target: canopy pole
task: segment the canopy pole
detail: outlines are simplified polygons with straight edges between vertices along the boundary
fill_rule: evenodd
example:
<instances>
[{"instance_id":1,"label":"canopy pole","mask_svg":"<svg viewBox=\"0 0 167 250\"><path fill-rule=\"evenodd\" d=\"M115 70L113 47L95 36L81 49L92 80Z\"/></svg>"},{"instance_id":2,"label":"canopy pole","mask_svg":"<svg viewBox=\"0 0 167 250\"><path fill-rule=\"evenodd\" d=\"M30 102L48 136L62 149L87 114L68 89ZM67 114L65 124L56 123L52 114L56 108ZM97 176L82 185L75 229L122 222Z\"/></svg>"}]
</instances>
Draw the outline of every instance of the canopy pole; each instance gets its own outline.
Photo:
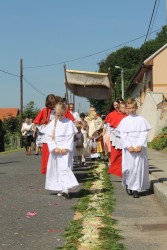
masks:
<instances>
[{"instance_id":1,"label":"canopy pole","mask_svg":"<svg viewBox=\"0 0 167 250\"><path fill-rule=\"evenodd\" d=\"M73 93L73 103L75 107L75 97Z\"/></svg>"},{"instance_id":2,"label":"canopy pole","mask_svg":"<svg viewBox=\"0 0 167 250\"><path fill-rule=\"evenodd\" d=\"M66 71L66 65L64 63L64 70L65 78L66 92L67 104L69 104L68 91L67 84L68 84L67 80Z\"/></svg>"}]
</instances>

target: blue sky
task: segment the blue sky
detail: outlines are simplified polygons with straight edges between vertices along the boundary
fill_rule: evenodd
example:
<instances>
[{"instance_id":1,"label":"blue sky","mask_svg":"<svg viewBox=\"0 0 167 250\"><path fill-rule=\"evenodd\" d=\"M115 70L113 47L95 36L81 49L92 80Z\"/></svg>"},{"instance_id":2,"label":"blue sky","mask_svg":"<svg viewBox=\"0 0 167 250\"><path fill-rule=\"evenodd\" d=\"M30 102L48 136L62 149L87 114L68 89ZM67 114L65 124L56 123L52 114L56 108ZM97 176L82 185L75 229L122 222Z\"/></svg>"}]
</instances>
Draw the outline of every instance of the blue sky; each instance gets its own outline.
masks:
<instances>
[{"instance_id":1,"label":"blue sky","mask_svg":"<svg viewBox=\"0 0 167 250\"><path fill-rule=\"evenodd\" d=\"M120 45L146 34L148 29L155 0L84 0L13 0L0 0L0 29L1 33L0 60L0 70L2 70L19 76L20 72L20 59L23 58L23 75L26 81L23 81L23 106L30 102L29 101L33 100L38 108L44 107L45 99L48 94L53 93L56 95L64 96L65 92L64 77L64 70L63 66L66 62L66 68L69 69L89 71L98 71L98 64L101 60L105 60L108 55L121 47ZM0 71L0 107L20 107L20 78ZM166 0L158 0L159 4L152 28L152 31L159 29L166 24ZM76 109L80 108L80 112L87 111L89 106L85 98L76 97ZM139 47L144 43L145 37L126 44L132 47ZM85 57L105 50L107 51L93 56ZM73 59L87 57L82 59L72 61ZM149 37L154 38L156 33Z\"/></svg>"}]
</instances>

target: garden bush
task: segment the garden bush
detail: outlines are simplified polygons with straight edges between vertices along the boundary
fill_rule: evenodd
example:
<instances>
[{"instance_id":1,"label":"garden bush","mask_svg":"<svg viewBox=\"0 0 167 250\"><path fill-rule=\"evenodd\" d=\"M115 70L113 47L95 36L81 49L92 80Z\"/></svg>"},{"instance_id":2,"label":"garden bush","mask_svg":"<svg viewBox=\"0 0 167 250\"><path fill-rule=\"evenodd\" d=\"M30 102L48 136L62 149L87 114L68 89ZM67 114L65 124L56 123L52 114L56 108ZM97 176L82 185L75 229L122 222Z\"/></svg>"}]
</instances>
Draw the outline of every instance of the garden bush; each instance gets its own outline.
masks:
<instances>
[{"instance_id":1,"label":"garden bush","mask_svg":"<svg viewBox=\"0 0 167 250\"><path fill-rule=\"evenodd\" d=\"M163 149L167 148L167 127L165 127L162 129L162 133L156 137L149 143L148 142L148 147L153 148L151 149L161 150L165 150Z\"/></svg>"}]
</instances>

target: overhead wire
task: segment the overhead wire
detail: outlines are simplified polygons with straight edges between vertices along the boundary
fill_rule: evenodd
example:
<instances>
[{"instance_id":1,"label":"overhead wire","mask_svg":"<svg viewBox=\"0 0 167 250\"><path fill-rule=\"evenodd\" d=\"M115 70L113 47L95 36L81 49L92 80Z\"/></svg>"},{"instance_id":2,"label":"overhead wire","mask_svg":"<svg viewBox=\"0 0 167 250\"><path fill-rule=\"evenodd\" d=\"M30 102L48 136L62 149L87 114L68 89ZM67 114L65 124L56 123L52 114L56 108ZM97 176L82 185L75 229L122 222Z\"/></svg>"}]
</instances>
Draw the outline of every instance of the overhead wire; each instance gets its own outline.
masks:
<instances>
[{"instance_id":1,"label":"overhead wire","mask_svg":"<svg viewBox=\"0 0 167 250\"><path fill-rule=\"evenodd\" d=\"M7 71L5 71L1 69L0 70L0 71L6 74L17 77L21 77L18 75L14 74Z\"/></svg>"},{"instance_id":2,"label":"overhead wire","mask_svg":"<svg viewBox=\"0 0 167 250\"><path fill-rule=\"evenodd\" d=\"M155 20L158 10L160 2L160 0L158 0L158 1L155 14L154 17L154 18L150 27L150 32L152 31ZM149 32L148 40L150 38L150 34Z\"/></svg>"},{"instance_id":3,"label":"overhead wire","mask_svg":"<svg viewBox=\"0 0 167 250\"><path fill-rule=\"evenodd\" d=\"M23 80L36 91L42 95L46 97L46 94L45 94L32 85L24 76L23 79Z\"/></svg>"},{"instance_id":4,"label":"overhead wire","mask_svg":"<svg viewBox=\"0 0 167 250\"><path fill-rule=\"evenodd\" d=\"M74 61L85 58L101 53L104 53L106 51L111 50L111 47L110 49L106 49L102 51L94 53L93 54L78 58L66 61L61 62L56 64L52 64L40 66L28 67L23 67L26 68L35 68L47 66L47 67L50 66L54 66L60 64L66 64L68 62ZM35 87L27 80L26 80L24 76L23 78L29 85L30 86L39 93L44 96L45 96L47 95L43 93ZM113 47L112 49L115 48L120 47L126 44L141 38L144 36L140 36L140 37L133 39L125 43L123 43L119 45ZM159 29L158 30L151 32L153 33L158 31Z\"/></svg>"},{"instance_id":5,"label":"overhead wire","mask_svg":"<svg viewBox=\"0 0 167 250\"><path fill-rule=\"evenodd\" d=\"M141 36L128 41L112 47L107 49L105 49L101 51L97 52L81 57L80 57L73 59L69 60L56 63L52 64L41 65L37 66L24 67L24 69L27 68L36 68L47 67L54 66L62 64L64 64L75 61L84 59L95 55L100 54L113 49L120 47L137 40L142 38L146 36L144 35ZM45 96L47 95L45 94L39 90L24 77L23 76L23 80L36 91L42 95ZM4 70L0 69L1 72L17 77L20 77L20 75L17 75ZM151 34L156 32L160 30L161 29L156 29L158 30L155 30L149 33Z\"/></svg>"},{"instance_id":6,"label":"overhead wire","mask_svg":"<svg viewBox=\"0 0 167 250\"><path fill-rule=\"evenodd\" d=\"M62 61L57 63L49 64L42 65L32 66L28 66L24 67L24 69L33 68L31 69L35 68L33 69L38 68L49 67L58 65L63 64L65 64L71 62L80 60L100 54L110 50L112 50L116 48L120 47L132 42L142 38L146 36L147 35L143 35L141 36L128 41L112 47L107 49L105 49L101 51L96 52L82 57L75 58L70 60ZM158 30L155 30L152 32L150 34L154 33L160 30L161 29L156 29Z\"/></svg>"},{"instance_id":7,"label":"overhead wire","mask_svg":"<svg viewBox=\"0 0 167 250\"><path fill-rule=\"evenodd\" d=\"M145 39L144 43L146 43L148 35L149 35L149 33L152 21L155 9L157 2L157 0L155 0L154 5L152 12L151 18L149 24L149 25Z\"/></svg>"}]
</instances>

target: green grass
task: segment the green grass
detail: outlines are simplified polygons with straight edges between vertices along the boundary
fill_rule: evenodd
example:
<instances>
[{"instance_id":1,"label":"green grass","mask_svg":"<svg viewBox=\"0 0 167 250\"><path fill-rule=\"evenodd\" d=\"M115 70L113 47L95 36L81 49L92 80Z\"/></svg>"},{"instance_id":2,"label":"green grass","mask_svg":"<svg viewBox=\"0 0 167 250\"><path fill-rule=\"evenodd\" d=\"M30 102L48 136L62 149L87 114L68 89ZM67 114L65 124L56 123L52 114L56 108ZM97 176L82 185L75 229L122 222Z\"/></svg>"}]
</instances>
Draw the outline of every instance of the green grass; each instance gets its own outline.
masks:
<instances>
[{"instance_id":1,"label":"green grass","mask_svg":"<svg viewBox=\"0 0 167 250\"><path fill-rule=\"evenodd\" d=\"M20 148L16 149L10 150L4 152L0 152L0 155L12 153L13 152L17 152L25 150L24 148Z\"/></svg>"}]
</instances>

